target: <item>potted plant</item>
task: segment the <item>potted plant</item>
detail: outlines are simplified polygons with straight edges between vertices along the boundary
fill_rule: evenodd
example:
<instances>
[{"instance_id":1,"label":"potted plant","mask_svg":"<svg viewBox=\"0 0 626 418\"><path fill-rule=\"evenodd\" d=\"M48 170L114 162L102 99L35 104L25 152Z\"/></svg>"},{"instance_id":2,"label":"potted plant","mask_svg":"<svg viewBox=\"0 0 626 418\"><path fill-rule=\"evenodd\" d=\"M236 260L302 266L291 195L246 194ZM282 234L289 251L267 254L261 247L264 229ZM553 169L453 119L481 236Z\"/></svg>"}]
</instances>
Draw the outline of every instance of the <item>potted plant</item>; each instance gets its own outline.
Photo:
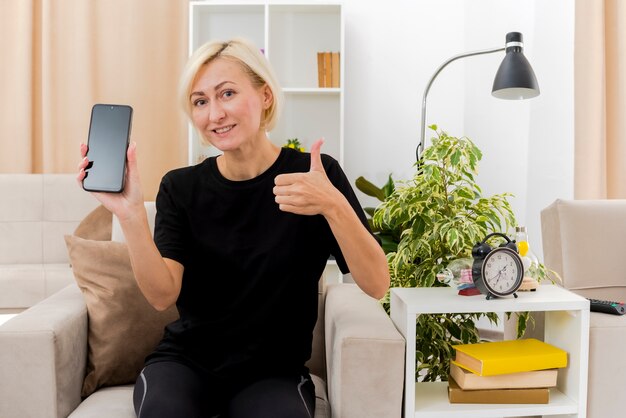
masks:
<instances>
[{"instance_id":1,"label":"potted plant","mask_svg":"<svg viewBox=\"0 0 626 418\"><path fill-rule=\"evenodd\" d=\"M301 144L298 138L290 138L289 140L288 138L286 144L283 145L283 148L291 148L301 152L305 152L305 149Z\"/></svg>"},{"instance_id":2,"label":"potted plant","mask_svg":"<svg viewBox=\"0 0 626 418\"><path fill-rule=\"evenodd\" d=\"M356 184L357 188L369 195L378 197L382 202L374 211L369 210L374 233L394 242L385 246L389 265L392 287L427 287L448 285L437 280L437 275L455 260L470 258L473 245L492 232L508 233L517 223L508 199L513 195L505 193L484 197L475 179L482 153L468 137L452 137L432 124L431 129L436 133L431 146L426 148L419 163L414 178L407 182L397 183L394 188L388 184L377 193L375 186L360 177ZM480 338L474 321L485 315L493 322L498 322L497 313L419 315L417 324L416 359L416 380L428 381L447 380L453 344L478 342ZM518 336L523 335L529 315L521 315L518 324ZM539 279L547 277L547 270L540 264ZM389 313L389 293L382 302Z\"/></svg>"},{"instance_id":3,"label":"potted plant","mask_svg":"<svg viewBox=\"0 0 626 418\"><path fill-rule=\"evenodd\" d=\"M374 224L372 217L373 217L377 208L371 207L365 207L364 212L371 217L367 220L372 231L379 239L385 254L396 252L400 236L401 230L398 228L388 228ZM360 191L383 202L389 198L395 191L395 182L390 174L384 186L380 188L364 178L362 176L356 179L355 184Z\"/></svg>"}]
</instances>

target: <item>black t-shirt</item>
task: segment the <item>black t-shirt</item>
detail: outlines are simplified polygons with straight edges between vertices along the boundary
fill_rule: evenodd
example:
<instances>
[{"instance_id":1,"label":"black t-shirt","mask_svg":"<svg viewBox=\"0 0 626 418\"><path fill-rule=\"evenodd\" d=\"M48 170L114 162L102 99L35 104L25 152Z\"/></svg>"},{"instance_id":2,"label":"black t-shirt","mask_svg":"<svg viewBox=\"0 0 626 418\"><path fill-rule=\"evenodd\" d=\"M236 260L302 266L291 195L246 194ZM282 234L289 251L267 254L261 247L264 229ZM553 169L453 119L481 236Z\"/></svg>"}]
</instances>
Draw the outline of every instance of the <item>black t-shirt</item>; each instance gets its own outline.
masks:
<instances>
[{"instance_id":1,"label":"black t-shirt","mask_svg":"<svg viewBox=\"0 0 626 418\"><path fill-rule=\"evenodd\" d=\"M275 176L283 173L306 172L310 167L310 154L282 148L278 158L268 170L253 179L242 181L230 181L219 174L215 156L195 166L173 170L163 177L156 202L155 242L162 256L179 261L184 267L182 288L176 304L181 318L167 326L162 340L155 351L147 359L147 363L166 359L190 362L215 375L233 377L255 373L300 370L311 354L312 333L317 317L318 281L331 254L335 257L342 272L347 274L348 268L330 228L323 215L305 216L280 211L273 192ZM367 229L366 217L345 175L336 160L326 154L321 157L328 178L346 197Z\"/></svg>"}]
</instances>

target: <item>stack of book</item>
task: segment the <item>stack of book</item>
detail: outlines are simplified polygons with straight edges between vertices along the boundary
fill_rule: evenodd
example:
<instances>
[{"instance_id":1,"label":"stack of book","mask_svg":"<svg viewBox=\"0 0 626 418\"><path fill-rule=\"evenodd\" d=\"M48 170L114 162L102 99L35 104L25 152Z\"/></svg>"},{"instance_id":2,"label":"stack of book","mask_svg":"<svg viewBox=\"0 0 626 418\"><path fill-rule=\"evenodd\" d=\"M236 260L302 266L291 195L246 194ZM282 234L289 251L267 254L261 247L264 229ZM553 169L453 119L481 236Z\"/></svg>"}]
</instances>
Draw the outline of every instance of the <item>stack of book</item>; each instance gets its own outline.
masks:
<instances>
[{"instance_id":1,"label":"stack of book","mask_svg":"<svg viewBox=\"0 0 626 418\"><path fill-rule=\"evenodd\" d=\"M318 87L331 87L336 88L340 87L340 52L317 52L318 74Z\"/></svg>"},{"instance_id":2,"label":"stack of book","mask_svg":"<svg viewBox=\"0 0 626 418\"><path fill-rule=\"evenodd\" d=\"M526 404L549 404L549 388L556 386L558 369L567 366L567 352L550 344L530 338L526 339L499 341L454 346L456 352L454 360L451 360L448 393L450 403Z\"/></svg>"}]
</instances>

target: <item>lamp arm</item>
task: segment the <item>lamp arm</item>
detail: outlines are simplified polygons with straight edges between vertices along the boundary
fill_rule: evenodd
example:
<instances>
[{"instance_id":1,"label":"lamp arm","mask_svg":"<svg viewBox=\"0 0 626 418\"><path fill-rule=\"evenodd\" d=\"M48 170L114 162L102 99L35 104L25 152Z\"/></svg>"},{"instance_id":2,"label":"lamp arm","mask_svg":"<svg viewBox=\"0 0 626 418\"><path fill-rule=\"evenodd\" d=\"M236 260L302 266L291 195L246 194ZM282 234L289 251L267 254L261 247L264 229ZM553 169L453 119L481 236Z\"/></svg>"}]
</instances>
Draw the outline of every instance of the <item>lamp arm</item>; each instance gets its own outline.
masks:
<instances>
[{"instance_id":1,"label":"lamp arm","mask_svg":"<svg viewBox=\"0 0 626 418\"><path fill-rule=\"evenodd\" d=\"M438 75L447 65L456 60L461 58L478 55L493 53L505 50L505 47L498 47L489 49L474 51L460 54L452 57L439 66L430 79L423 93L421 121L421 131L420 142L416 150L416 157L418 162L420 159L420 153L423 152L425 144L425 128L426 106L426 101L428 93L433 82Z\"/></svg>"}]
</instances>

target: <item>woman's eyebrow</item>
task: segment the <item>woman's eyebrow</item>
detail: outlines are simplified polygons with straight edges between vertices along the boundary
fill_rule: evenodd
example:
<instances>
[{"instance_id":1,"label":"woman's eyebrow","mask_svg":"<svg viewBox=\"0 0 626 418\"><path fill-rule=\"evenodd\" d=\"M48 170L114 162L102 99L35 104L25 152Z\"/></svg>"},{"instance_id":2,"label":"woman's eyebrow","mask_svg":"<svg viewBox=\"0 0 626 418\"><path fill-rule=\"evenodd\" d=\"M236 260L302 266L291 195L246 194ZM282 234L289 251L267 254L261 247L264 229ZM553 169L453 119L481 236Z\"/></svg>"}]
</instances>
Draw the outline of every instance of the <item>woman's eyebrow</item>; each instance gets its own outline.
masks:
<instances>
[{"instance_id":1,"label":"woman's eyebrow","mask_svg":"<svg viewBox=\"0 0 626 418\"><path fill-rule=\"evenodd\" d=\"M214 87L214 90L218 90L219 89L224 85L228 83L235 84L234 82L227 80L222 82L221 82ZM190 98L194 96L205 96L205 93L202 91L195 91L190 94Z\"/></svg>"},{"instance_id":2,"label":"woman's eyebrow","mask_svg":"<svg viewBox=\"0 0 626 418\"><path fill-rule=\"evenodd\" d=\"M228 83L233 84L237 84L231 81L227 80L217 84L214 88L214 90L218 90L219 89L223 86Z\"/></svg>"}]
</instances>

